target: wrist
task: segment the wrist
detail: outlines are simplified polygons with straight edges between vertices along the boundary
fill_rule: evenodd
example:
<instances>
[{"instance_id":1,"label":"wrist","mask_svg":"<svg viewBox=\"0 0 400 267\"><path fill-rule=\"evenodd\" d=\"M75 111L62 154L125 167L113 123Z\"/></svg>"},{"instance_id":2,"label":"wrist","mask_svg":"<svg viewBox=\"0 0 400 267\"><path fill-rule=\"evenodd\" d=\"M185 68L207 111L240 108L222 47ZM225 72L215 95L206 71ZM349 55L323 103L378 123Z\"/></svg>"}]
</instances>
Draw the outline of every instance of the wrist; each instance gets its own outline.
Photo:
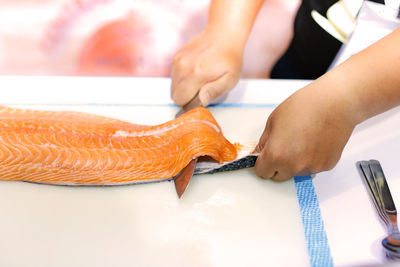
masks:
<instances>
[{"instance_id":1,"label":"wrist","mask_svg":"<svg viewBox=\"0 0 400 267\"><path fill-rule=\"evenodd\" d=\"M381 112L378 105L375 104L378 102L386 102L379 98L379 94L375 94L380 90L371 90L371 86L375 88L377 86L374 82L367 79L366 76L369 73L364 69L365 66L358 64L354 64L354 60L357 57L355 56L341 65L333 69L320 78L327 78L328 82L332 84L332 89L334 89L337 96L346 108L347 119L356 125Z\"/></svg>"},{"instance_id":2,"label":"wrist","mask_svg":"<svg viewBox=\"0 0 400 267\"><path fill-rule=\"evenodd\" d=\"M354 88L343 79L333 70L317 79L305 88L306 90L310 90L309 96L314 99L313 103L317 112L320 110L324 110L329 114L330 120L338 125L346 125L346 127L354 128L358 124L366 119L362 110L360 107L361 103L356 90L352 90Z\"/></svg>"},{"instance_id":3,"label":"wrist","mask_svg":"<svg viewBox=\"0 0 400 267\"><path fill-rule=\"evenodd\" d=\"M205 27L204 32L208 39L219 46L223 46L228 49L243 52L247 39L247 35L237 30L231 29L227 27L221 25L209 24Z\"/></svg>"}]
</instances>

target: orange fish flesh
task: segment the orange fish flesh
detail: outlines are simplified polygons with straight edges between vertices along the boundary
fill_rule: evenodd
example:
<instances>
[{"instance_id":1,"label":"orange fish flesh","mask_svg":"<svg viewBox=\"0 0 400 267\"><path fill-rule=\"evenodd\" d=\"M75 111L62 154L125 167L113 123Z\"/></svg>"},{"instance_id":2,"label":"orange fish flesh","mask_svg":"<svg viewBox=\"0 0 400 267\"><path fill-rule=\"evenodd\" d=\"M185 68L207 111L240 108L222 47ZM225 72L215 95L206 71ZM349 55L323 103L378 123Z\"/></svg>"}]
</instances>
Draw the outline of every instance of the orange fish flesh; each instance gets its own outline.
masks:
<instances>
[{"instance_id":1,"label":"orange fish flesh","mask_svg":"<svg viewBox=\"0 0 400 267\"><path fill-rule=\"evenodd\" d=\"M207 155L219 162L233 161L237 155L236 148L223 135L220 127L208 110L204 108L196 108L175 119L159 125L153 126L139 125L111 118L79 112L58 111L44 111L21 109L0 106L0 180L26 181L49 184L68 185L116 185L168 180L176 175L194 158Z\"/></svg>"}]
</instances>

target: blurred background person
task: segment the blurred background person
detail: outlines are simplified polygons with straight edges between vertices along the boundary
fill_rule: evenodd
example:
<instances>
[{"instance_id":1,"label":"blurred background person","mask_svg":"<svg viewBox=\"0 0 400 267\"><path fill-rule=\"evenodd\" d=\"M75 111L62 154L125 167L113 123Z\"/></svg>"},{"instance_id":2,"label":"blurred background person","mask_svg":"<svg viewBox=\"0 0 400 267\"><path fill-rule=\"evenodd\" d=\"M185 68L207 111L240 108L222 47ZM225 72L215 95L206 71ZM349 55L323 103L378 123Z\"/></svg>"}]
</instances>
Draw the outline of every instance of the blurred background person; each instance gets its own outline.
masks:
<instances>
[{"instance_id":1,"label":"blurred background person","mask_svg":"<svg viewBox=\"0 0 400 267\"><path fill-rule=\"evenodd\" d=\"M202 31L207 22L210 0L170 0L166 1L152 0L22 0L18 1L6 0L0 3L0 34L3 40L4 64L0 64L0 74L35 75L81 75L114 76L169 77L174 53L183 45ZM284 50L281 43L288 43L290 39L290 30L298 0L269 0L263 5L256 20L244 54L243 76L250 78L266 78L273 63ZM267 51L268 56L261 58L257 55L261 52ZM265 25L268 25L268 35L260 34L265 32ZM271 23L278 20L277 24Z\"/></svg>"}]
</instances>

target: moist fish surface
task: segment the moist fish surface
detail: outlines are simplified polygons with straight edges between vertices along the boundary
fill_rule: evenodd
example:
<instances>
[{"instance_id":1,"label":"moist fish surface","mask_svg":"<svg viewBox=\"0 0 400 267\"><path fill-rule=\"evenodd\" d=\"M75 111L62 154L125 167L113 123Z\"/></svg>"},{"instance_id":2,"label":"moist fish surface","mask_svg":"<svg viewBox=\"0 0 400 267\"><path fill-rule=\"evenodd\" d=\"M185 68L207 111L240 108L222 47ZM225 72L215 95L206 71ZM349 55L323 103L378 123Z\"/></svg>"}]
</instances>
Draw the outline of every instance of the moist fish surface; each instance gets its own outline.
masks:
<instances>
[{"instance_id":1,"label":"moist fish surface","mask_svg":"<svg viewBox=\"0 0 400 267\"><path fill-rule=\"evenodd\" d=\"M22 109L0 106L0 180L26 181L49 184L70 185L117 185L168 180L176 175L194 158L201 156L209 156L220 163L234 160L237 155L237 149L223 135L220 127L208 110L201 107L191 110L180 117L162 124L153 126L139 125L111 118L79 112L59 111L43 111Z\"/></svg>"}]
</instances>

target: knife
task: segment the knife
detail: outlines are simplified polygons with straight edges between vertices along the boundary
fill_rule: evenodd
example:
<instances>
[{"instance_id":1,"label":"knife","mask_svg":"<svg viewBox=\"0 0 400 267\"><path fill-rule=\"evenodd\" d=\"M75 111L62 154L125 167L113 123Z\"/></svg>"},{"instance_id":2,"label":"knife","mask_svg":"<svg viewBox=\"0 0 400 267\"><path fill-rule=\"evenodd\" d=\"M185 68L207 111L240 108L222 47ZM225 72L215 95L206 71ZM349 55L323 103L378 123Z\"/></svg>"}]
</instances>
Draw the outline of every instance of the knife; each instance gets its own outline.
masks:
<instances>
[{"instance_id":1,"label":"knife","mask_svg":"<svg viewBox=\"0 0 400 267\"><path fill-rule=\"evenodd\" d=\"M200 102L199 93L198 91L195 96L186 104L183 106L182 107L175 116L175 118L179 117L180 116L186 112L197 107L203 106L201 100Z\"/></svg>"},{"instance_id":2,"label":"knife","mask_svg":"<svg viewBox=\"0 0 400 267\"><path fill-rule=\"evenodd\" d=\"M179 198L183 195L184 192L187 187L190 180L193 175L197 161L197 158L195 158L190 161L188 165L179 172L174 178L175 187ZM186 104L181 108L175 116L175 118L176 118L180 116L186 112L197 107L202 106L202 104L199 98L199 92L197 92L195 96Z\"/></svg>"}]
</instances>

